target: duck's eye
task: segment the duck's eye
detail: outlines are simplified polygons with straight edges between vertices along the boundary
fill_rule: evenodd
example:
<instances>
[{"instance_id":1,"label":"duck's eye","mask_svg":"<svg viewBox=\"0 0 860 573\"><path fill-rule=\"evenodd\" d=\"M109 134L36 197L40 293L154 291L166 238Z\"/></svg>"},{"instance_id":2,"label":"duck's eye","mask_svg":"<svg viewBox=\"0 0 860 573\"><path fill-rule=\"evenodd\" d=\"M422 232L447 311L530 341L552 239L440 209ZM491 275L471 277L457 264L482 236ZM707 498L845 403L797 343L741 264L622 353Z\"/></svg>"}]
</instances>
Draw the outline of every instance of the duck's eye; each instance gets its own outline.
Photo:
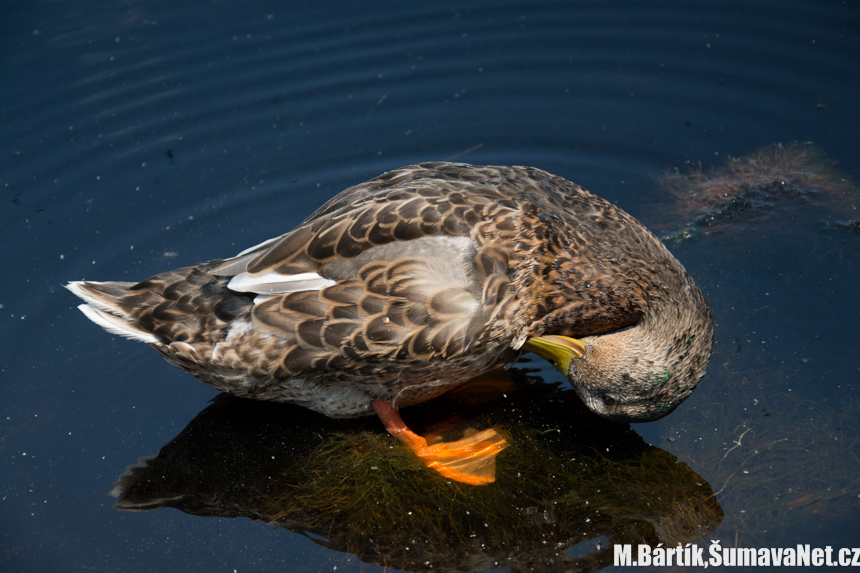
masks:
<instances>
[{"instance_id":1,"label":"duck's eye","mask_svg":"<svg viewBox=\"0 0 860 573\"><path fill-rule=\"evenodd\" d=\"M616 401L613 397L607 395L603 397L603 402L605 405L610 407L615 405Z\"/></svg>"}]
</instances>

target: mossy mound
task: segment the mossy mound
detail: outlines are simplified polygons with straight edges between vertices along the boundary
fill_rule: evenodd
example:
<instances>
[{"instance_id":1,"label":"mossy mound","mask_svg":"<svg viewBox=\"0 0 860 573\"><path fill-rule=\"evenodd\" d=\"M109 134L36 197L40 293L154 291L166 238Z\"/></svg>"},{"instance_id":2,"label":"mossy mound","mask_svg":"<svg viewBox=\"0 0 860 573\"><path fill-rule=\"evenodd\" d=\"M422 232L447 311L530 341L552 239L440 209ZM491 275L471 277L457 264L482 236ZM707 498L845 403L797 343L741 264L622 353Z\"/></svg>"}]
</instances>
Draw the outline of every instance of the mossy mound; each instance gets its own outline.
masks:
<instances>
[{"instance_id":1,"label":"mossy mound","mask_svg":"<svg viewBox=\"0 0 860 573\"><path fill-rule=\"evenodd\" d=\"M132 467L116 483L117 508L135 511L172 507L197 515L259 518L305 535L324 546L358 555L362 560L404 569L472 571L503 566L596 570L612 563L612 543L686 543L699 539L719 525L723 515L708 484L668 452L645 444L630 427L606 421L587 412L573 393L514 370L515 384L509 372L498 372L495 388L484 379L476 393L466 389L402 412L405 421L419 433L429 434L444 420L449 436L494 426L511 444L498 456L496 483L479 487L455 483L422 466L414 456L388 435L374 418L337 422L290 405L268 404L221 396L154 458ZM569 555L589 542L585 555Z\"/></svg>"}]
</instances>

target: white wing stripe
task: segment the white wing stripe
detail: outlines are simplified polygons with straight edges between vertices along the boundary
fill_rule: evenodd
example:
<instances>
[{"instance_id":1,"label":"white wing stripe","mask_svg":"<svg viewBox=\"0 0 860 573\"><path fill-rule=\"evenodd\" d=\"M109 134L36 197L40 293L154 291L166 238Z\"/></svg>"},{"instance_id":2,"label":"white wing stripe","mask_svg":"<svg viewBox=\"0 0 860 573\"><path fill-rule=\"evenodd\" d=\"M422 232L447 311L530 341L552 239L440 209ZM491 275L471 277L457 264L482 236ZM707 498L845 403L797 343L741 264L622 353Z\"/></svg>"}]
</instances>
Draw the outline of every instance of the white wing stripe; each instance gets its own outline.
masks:
<instances>
[{"instance_id":1,"label":"white wing stripe","mask_svg":"<svg viewBox=\"0 0 860 573\"><path fill-rule=\"evenodd\" d=\"M244 292L262 294L282 294L310 290L318 290L333 285L335 281L323 278L318 273L303 273L292 275L285 275L271 272L258 276L252 276L244 272L232 278L228 284L228 288L237 292Z\"/></svg>"}]
</instances>

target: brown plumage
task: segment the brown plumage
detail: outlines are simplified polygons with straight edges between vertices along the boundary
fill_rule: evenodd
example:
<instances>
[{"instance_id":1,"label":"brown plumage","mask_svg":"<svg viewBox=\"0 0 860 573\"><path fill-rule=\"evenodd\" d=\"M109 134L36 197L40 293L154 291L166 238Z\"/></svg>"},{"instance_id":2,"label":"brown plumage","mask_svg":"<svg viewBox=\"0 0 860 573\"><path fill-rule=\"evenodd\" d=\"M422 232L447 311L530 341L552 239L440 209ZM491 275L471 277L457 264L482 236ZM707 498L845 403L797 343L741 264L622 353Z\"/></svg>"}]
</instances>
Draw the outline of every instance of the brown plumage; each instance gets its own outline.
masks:
<instances>
[{"instance_id":1,"label":"brown plumage","mask_svg":"<svg viewBox=\"0 0 860 573\"><path fill-rule=\"evenodd\" d=\"M240 396L297 403L335 418L373 414L373 399L404 406L427 400L483 372L515 361L527 342L557 335L582 338L584 354L575 351L566 374L587 406L601 415L624 421L645 421L664 416L686 398L704 374L713 339L710 308L685 270L651 233L623 211L562 178L529 167L483 167L446 163L425 163L392 171L338 194L292 231L228 260L216 260L162 273L139 283L72 282L68 287L88 303L80 306L93 321L114 332L152 344L167 360L218 389Z\"/></svg>"}]
</instances>

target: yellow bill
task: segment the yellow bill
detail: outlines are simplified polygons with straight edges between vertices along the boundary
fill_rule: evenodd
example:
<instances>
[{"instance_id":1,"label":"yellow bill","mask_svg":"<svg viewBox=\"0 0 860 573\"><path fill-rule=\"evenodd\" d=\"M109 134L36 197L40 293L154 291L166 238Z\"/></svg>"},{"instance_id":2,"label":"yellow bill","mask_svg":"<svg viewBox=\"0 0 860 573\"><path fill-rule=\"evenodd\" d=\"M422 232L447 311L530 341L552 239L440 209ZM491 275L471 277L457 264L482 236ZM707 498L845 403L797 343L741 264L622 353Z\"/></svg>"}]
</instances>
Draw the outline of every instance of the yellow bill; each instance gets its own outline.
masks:
<instances>
[{"instance_id":1,"label":"yellow bill","mask_svg":"<svg viewBox=\"0 0 860 573\"><path fill-rule=\"evenodd\" d=\"M528 338L523 347L526 351L532 352L552 363L563 375L568 376L570 362L574 358L582 356L585 352L586 344L580 340L568 337L555 335L548 335L548 336Z\"/></svg>"}]
</instances>

